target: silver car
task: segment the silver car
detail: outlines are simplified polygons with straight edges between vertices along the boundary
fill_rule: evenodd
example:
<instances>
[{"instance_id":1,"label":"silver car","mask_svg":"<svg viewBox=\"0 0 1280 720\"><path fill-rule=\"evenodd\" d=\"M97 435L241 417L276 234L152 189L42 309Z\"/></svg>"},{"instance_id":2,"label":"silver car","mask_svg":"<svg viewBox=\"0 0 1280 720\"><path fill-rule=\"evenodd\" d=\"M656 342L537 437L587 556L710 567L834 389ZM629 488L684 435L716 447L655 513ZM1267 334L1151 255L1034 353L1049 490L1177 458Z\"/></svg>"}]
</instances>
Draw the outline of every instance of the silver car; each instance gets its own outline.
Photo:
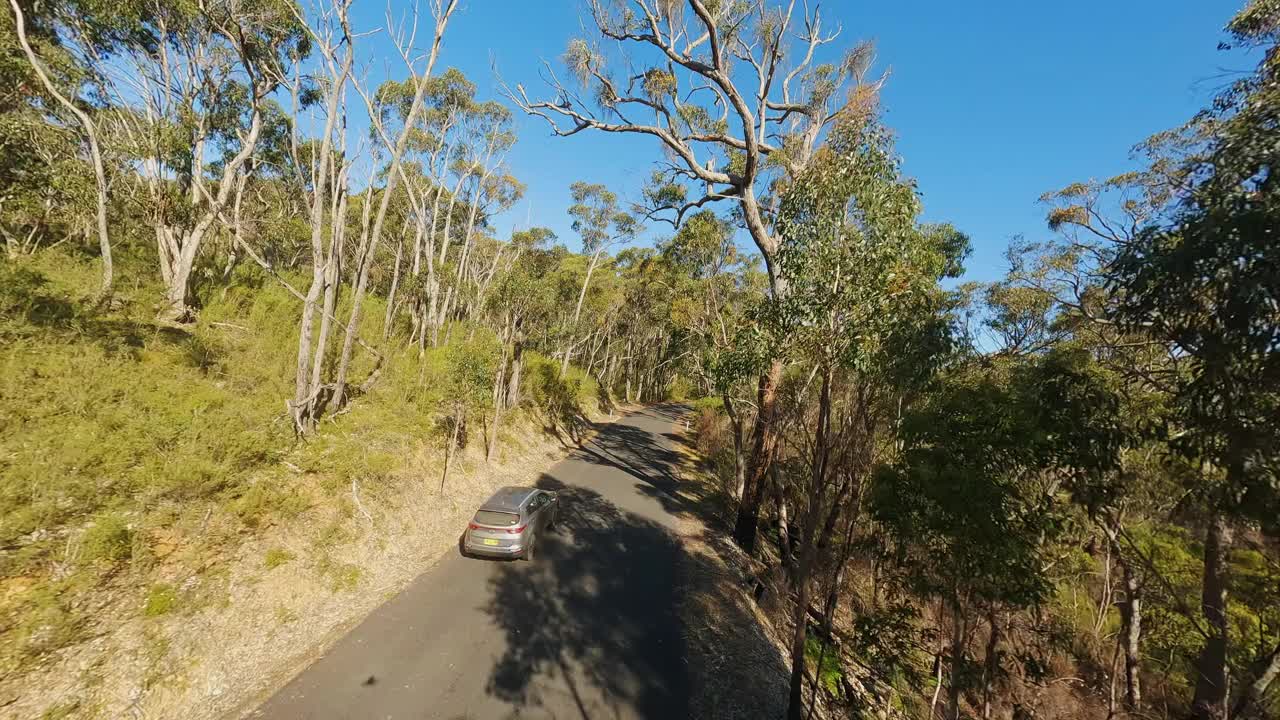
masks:
<instances>
[{"instance_id":1,"label":"silver car","mask_svg":"<svg viewBox=\"0 0 1280 720\"><path fill-rule=\"evenodd\" d=\"M530 561L542 533L554 527L557 519L559 502L555 493L531 487L508 486L500 489L482 505L468 525L463 542L463 552L467 555L482 555L494 557L519 557Z\"/></svg>"}]
</instances>

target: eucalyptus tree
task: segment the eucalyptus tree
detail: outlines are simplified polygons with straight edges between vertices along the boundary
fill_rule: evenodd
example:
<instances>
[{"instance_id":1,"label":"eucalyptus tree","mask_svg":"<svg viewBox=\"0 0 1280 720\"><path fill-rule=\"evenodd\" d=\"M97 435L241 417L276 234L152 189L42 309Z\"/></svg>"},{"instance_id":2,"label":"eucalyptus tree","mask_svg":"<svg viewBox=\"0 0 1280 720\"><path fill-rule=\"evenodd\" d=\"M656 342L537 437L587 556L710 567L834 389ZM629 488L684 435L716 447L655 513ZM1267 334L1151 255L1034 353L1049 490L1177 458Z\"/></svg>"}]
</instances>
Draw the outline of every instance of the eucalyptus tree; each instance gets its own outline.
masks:
<instances>
[{"instance_id":1,"label":"eucalyptus tree","mask_svg":"<svg viewBox=\"0 0 1280 720\"><path fill-rule=\"evenodd\" d=\"M112 9L113 43L103 46L100 33L76 17L74 4L61 24L63 41L93 60L100 74L99 91L113 107L112 121L121 153L138 165L146 192L138 204L153 224L165 293L161 316L181 323L192 319L191 277L203 244L219 223L231 225L227 214L238 185L236 178L253 154L264 127L264 105L288 75L290 66L310 55L309 38L291 0L256 0L252 2L183 3L154 5L123 5Z\"/></svg>"},{"instance_id":2,"label":"eucalyptus tree","mask_svg":"<svg viewBox=\"0 0 1280 720\"><path fill-rule=\"evenodd\" d=\"M411 203L414 228L407 286L414 338L425 348L427 329L434 327L439 313L442 271L437 268L437 243L448 245L446 215L451 221L464 178L458 178L450 191L447 175L458 154L460 128L475 105L476 85L456 68L448 68L444 73L428 79L426 92L416 126L405 126L416 92L415 84L410 80L388 80L377 88L377 104L382 125L388 132L397 127L410 136L404 168L404 189ZM399 284L399 262L392 283ZM397 256L403 256L403 249L398 247Z\"/></svg>"},{"instance_id":3,"label":"eucalyptus tree","mask_svg":"<svg viewBox=\"0 0 1280 720\"><path fill-rule=\"evenodd\" d=\"M516 141L510 111L499 103L490 101L473 105L463 128L466 133L453 163L453 172L457 177L461 193L458 198L464 205L466 212L453 280L442 301L436 328L453 314L454 308L461 304L462 296L467 289L464 285L470 278L469 265L478 224L486 222L491 214L503 212L513 206L523 194L524 188L510 173L505 161L506 154ZM440 250L439 265L444 266L448 257L449 244L447 236Z\"/></svg>"},{"instance_id":4,"label":"eucalyptus tree","mask_svg":"<svg viewBox=\"0 0 1280 720\"><path fill-rule=\"evenodd\" d=\"M46 93L74 118L84 133L95 182L96 231L99 244L102 267L102 276L99 292L101 298L107 298L111 293L114 273L107 216L108 186L98 124L81 105L86 104L79 96L78 88L60 89L47 67L47 62L39 57L28 36L26 18L19 0L10 0L15 34L23 54ZM6 244L10 252L14 252L14 245L6 235Z\"/></svg>"},{"instance_id":5,"label":"eucalyptus tree","mask_svg":"<svg viewBox=\"0 0 1280 720\"><path fill-rule=\"evenodd\" d=\"M701 379L704 394L720 398L729 421L734 453L734 481L731 491L735 499L742 499L746 475L746 437L744 433L752 402L748 386L750 365L738 345L739 334L746 329L746 310L760 302L765 294L767 281L758 268L758 262L740 251L734 243L735 228L731 222L718 217L709 209L689 216L670 241L662 246L663 254L682 277L673 280L682 283L681 296L674 299L671 315L673 323L689 330L700 340L697 361L691 368Z\"/></svg>"},{"instance_id":6,"label":"eucalyptus tree","mask_svg":"<svg viewBox=\"0 0 1280 720\"><path fill-rule=\"evenodd\" d=\"M901 381L927 375L947 342L925 342L925 338L945 331L940 315L945 306L939 280L959 271L958 262L967 250L967 240L954 232L940 233L917 222L921 207L913 184L901 176L887 133L874 122L851 120L837 125L828 144L782 197L778 226L782 239L775 269L790 289L784 298L775 296L757 310L768 348L760 357L781 357L795 363L808 379L800 382L790 403L796 416L788 442L795 461L784 464L780 481L791 485L799 504L799 547L793 560L788 548L781 549L796 595L792 621L789 718L803 718L802 695L812 575L822 547L850 545L872 469L884 445L880 442ZM833 613L846 555L837 560L828 586L829 617Z\"/></svg>"},{"instance_id":7,"label":"eucalyptus tree","mask_svg":"<svg viewBox=\"0 0 1280 720\"><path fill-rule=\"evenodd\" d=\"M1280 6L1265 0L1251 3L1229 23L1227 48L1252 48L1263 54L1256 69L1230 85L1211 106L1182 127L1156 135L1138 147L1148 160L1145 169L1100 183L1075 184L1045 198L1054 204L1049 222L1066 240L1040 250L1038 262L1022 269L1020 283L1045 290L1064 311L1059 321L1126 379L1125 394L1153 396L1158 413L1148 418L1146 443L1168 452L1167 465L1191 470L1168 475L1180 487L1181 515L1196 517L1203 533L1203 572L1198 605L1177 608L1202 638L1194 670L1193 713L1200 718L1221 718L1249 712L1280 672L1280 645L1256 653L1242 677L1231 677L1241 650L1233 646L1230 628L1231 556L1241 528L1275 538L1277 468L1280 444L1276 421L1280 414L1276 349L1280 344L1280 320L1275 309L1277 268L1275 167L1277 112L1276 42ZM1120 487L1119 502L1151 493L1127 482ZM1124 526L1112 526L1108 532L1125 540ZM1231 687L1242 689L1232 700Z\"/></svg>"},{"instance_id":8,"label":"eucalyptus tree","mask_svg":"<svg viewBox=\"0 0 1280 720\"><path fill-rule=\"evenodd\" d=\"M592 277L602 256L613 246L634 237L639 228L635 217L619 208L617 195L603 185L577 181L572 184L570 189L573 202L568 211L573 220L572 227L579 235L582 246L582 254L588 257L587 264L573 313L566 326L565 343L562 351L561 376L566 372L579 340L576 336L582 308Z\"/></svg>"},{"instance_id":9,"label":"eucalyptus tree","mask_svg":"<svg viewBox=\"0 0 1280 720\"><path fill-rule=\"evenodd\" d=\"M1015 357L968 362L948 370L904 419L902 456L877 475L871 503L873 516L887 532L905 585L923 597L940 599L951 615L949 698L945 718L962 718L961 696L966 687L967 647L976 614L987 615L992 647L1000 633L999 612L1037 606L1049 596L1050 583L1045 570L1051 563L1053 542L1064 526L1065 508L1061 498L1070 483L1105 473L1114 467L1121 437L1116 431L1118 404L1089 367L1088 355L1067 352L1026 359Z\"/></svg>"},{"instance_id":10,"label":"eucalyptus tree","mask_svg":"<svg viewBox=\"0 0 1280 720\"><path fill-rule=\"evenodd\" d=\"M512 234L506 267L493 283L493 291L485 298L491 314L501 318L497 324L507 348L504 352L505 363L502 382L503 406L509 409L520 404L524 354L531 332L551 325L556 309L552 275L566 253L562 247L544 247L556 237L550 229L535 227Z\"/></svg>"},{"instance_id":11,"label":"eucalyptus tree","mask_svg":"<svg viewBox=\"0 0 1280 720\"><path fill-rule=\"evenodd\" d=\"M507 95L525 112L545 119L556 135L570 136L586 131L652 136L662 143L665 161L660 181L647 195L649 214L679 224L687 212L717 202L731 203L764 259L773 296L784 297L788 289L776 266L781 239L774 226L774 199L769 196L775 180L797 177L809 164L825 129L839 119L871 114L882 80L868 76L873 54L869 44L853 44L835 64L816 61L818 49L839 39L840 30L825 30L818 7L797 17L794 3L643 0L590 0L588 6L596 36L572 40L563 59L569 79L547 67L553 98L532 100L523 85L507 88ZM760 377L747 490L734 535L748 551L754 547L762 486L778 439L773 427L776 389L782 373L782 361L774 361ZM624 56L611 63L605 48L615 48Z\"/></svg>"},{"instance_id":12,"label":"eucalyptus tree","mask_svg":"<svg viewBox=\"0 0 1280 720\"><path fill-rule=\"evenodd\" d=\"M320 137L305 148L313 154L304 159L299 127L304 112L300 71L296 71L290 86L293 110L288 149L297 184L305 197L309 212L312 278L301 313L294 397L289 404L297 432L310 433L325 408L323 377L324 365L340 281L341 254L345 240L347 191L349 164L344 162L345 136L338 133L346 127L346 104L347 86L354 61L354 48L348 15L349 3L343 2L318 16L307 26L313 41L319 49L320 64L325 74L318 86L324 102L319 117ZM322 294L323 301L319 308L320 328L313 347L313 325ZM327 228L329 236L327 248L323 239Z\"/></svg>"},{"instance_id":13,"label":"eucalyptus tree","mask_svg":"<svg viewBox=\"0 0 1280 720\"><path fill-rule=\"evenodd\" d=\"M385 184L375 194L371 187L365 194L351 308L335 373L333 405L340 407L344 404L348 390L346 380L354 347L359 341L359 327L364 297L368 289L370 272L383 237L385 223L399 184L406 176L404 160L414 138L417 120L424 107L426 96L448 24L458 4L458 0L433 0L430 6L434 22L429 48L424 55L412 56L416 33L394 37L394 43L415 86L400 128L391 128L383 122L376 91L370 92L359 79L352 77L352 85L363 101L371 122L373 136L385 153Z\"/></svg>"},{"instance_id":14,"label":"eucalyptus tree","mask_svg":"<svg viewBox=\"0 0 1280 720\"><path fill-rule=\"evenodd\" d=\"M1280 4L1254 1L1228 25L1232 46L1262 49L1263 57L1255 71L1230 86L1211 108L1192 121L1191 131L1198 140L1197 128L1210 127L1211 136L1183 166L1191 190L1178 198L1169 223L1145 229L1118 254L1108 279L1120 298L1113 314L1117 322L1168 342L1187 362L1171 388L1172 421L1180 430L1171 444L1176 451L1206 466L1205 482L1194 489L1208 507L1201 608L1210 630L1197 660L1193 713L1205 720L1242 714L1259 701L1280 670L1280 644L1246 683L1233 708L1229 696L1229 559L1236 526L1251 525L1274 537L1280 530L1280 425L1280 244L1280 182L1273 171L1280 159L1280 71L1275 60L1280 54Z\"/></svg>"}]
</instances>

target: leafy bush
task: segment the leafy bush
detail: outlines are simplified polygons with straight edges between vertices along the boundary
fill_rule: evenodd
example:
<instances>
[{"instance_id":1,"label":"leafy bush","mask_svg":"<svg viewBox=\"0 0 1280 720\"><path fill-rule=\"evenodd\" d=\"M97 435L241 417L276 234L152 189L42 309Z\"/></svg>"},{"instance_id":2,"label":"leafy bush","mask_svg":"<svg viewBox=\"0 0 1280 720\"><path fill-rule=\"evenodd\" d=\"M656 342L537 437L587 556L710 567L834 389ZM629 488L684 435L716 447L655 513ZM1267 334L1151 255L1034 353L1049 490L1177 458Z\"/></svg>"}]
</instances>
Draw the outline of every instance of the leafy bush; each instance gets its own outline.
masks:
<instances>
[{"instance_id":1,"label":"leafy bush","mask_svg":"<svg viewBox=\"0 0 1280 720\"><path fill-rule=\"evenodd\" d=\"M582 431L589 425L588 418L589 408L594 409L598 392L597 383L578 368L572 367L561 377L559 363L532 352L525 354L524 395L542 414L550 429L556 432L567 432L572 439L578 439Z\"/></svg>"},{"instance_id":2,"label":"leafy bush","mask_svg":"<svg viewBox=\"0 0 1280 720\"><path fill-rule=\"evenodd\" d=\"M132 555L133 533L123 517L115 514L109 514L100 518L86 530L81 541L80 559L87 564L101 561L113 564L127 559Z\"/></svg>"},{"instance_id":3,"label":"leafy bush","mask_svg":"<svg viewBox=\"0 0 1280 720\"><path fill-rule=\"evenodd\" d=\"M268 482L257 482L245 488L236 488L227 507L249 527L257 527L265 523L273 516L288 518L297 516L309 507L309 500L295 489Z\"/></svg>"},{"instance_id":4,"label":"leafy bush","mask_svg":"<svg viewBox=\"0 0 1280 720\"><path fill-rule=\"evenodd\" d=\"M682 375L676 375L671 381L666 389L667 399L678 402L682 402L688 399L696 390L692 382Z\"/></svg>"}]
</instances>

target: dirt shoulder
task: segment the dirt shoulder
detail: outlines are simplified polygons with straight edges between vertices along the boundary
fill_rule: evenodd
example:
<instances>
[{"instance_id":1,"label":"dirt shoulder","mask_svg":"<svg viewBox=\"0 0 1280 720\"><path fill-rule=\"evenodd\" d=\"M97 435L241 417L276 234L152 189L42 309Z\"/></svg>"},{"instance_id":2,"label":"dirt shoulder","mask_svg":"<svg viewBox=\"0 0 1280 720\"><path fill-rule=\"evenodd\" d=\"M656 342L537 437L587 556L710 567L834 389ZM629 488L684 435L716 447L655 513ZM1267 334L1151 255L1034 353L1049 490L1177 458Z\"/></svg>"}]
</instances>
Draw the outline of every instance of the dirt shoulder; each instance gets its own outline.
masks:
<instances>
[{"instance_id":1,"label":"dirt shoulder","mask_svg":"<svg viewBox=\"0 0 1280 720\"><path fill-rule=\"evenodd\" d=\"M675 445L681 456L680 482L676 495L683 508L680 532L686 555L682 576L685 586L680 613L684 627L692 691L690 717L717 720L736 718L782 718L786 711L789 676L783 637L751 596L760 572L758 564L733 544L729 536L729 502L707 461L698 454L688 423L678 422Z\"/></svg>"}]
</instances>

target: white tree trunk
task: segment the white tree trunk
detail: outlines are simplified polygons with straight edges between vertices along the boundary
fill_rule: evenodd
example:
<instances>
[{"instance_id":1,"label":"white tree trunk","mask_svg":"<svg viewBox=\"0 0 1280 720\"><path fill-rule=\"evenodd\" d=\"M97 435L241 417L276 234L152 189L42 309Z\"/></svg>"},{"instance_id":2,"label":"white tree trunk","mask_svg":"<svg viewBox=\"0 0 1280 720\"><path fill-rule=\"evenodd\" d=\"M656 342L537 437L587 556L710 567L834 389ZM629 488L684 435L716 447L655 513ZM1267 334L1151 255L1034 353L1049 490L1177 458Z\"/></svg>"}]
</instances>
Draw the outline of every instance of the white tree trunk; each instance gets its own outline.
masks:
<instances>
[{"instance_id":1,"label":"white tree trunk","mask_svg":"<svg viewBox=\"0 0 1280 720\"><path fill-rule=\"evenodd\" d=\"M19 41L27 60L45 88L66 110L74 115L84 130L89 147L91 163L94 171L96 191L96 224L102 262L102 276L99 293L101 300L110 297L113 283L113 263L107 223L107 185L96 125L90 117L57 89L46 72L28 40L26 33L24 14L18 0L10 0L10 6L15 16L15 27Z\"/></svg>"}]
</instances>

